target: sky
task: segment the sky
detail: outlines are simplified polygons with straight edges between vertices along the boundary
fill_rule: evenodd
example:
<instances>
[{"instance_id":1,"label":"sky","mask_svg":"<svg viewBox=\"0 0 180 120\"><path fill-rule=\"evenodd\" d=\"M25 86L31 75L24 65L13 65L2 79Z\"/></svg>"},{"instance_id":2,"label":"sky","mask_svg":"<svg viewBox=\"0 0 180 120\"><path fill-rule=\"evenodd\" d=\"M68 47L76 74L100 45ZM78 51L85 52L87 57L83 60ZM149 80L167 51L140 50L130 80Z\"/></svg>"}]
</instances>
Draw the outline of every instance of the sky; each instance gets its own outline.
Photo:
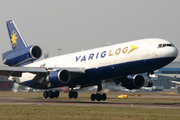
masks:
<instances>
[{"instance_id":1,"label":"sky","mask_svg":"<svg viewBox=\"0 0 180 120\"><path fill-rule=\"evenodd\" d=\"M171 42L180 50L180 0L108 0L28 0L0 0L0 54L1 54L11 49L11 47L6 25L6 21L10 20L14 20L21 34L25 40L28 45L36 45L40 46L43 51L42 60L44 57L44 53L49 53L50 57L58 55L59 53L58 49L62 49L59 54L66 54L79 51L84 50L100 47L108 43L112 44L116 44L130 41L139 39L150 38L160 38L165 39ZM2 56L0 56L0 65L3 66L2 60ZM179 57L174 61L180 61L180 54Z\"/></svg>"}]
</instances>

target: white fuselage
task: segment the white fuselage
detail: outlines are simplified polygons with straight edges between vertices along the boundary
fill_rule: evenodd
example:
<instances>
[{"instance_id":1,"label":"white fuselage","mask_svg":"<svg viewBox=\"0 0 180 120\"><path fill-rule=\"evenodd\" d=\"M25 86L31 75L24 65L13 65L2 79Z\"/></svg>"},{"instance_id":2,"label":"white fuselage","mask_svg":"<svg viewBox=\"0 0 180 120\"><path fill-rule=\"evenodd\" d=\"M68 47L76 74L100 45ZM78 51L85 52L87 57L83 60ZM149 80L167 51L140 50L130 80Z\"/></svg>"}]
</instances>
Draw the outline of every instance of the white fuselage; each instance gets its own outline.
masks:
<instances>
[{"instance_id":1,"label":"white fuselage","mask_svg":"<svg viewBox=\"0 0 180 120\"><path fill-rule=\"evenodd\" d=\"M56 67L60 68L67 67L83 67L87 69L95 68L98 69L99 67L125 63L142 60L146 61L147 60L160 58L177 57L178 53L178 51L176 47L172 46L167 46L162 48L158 48L159 43L160 44L171 44L170 42L162 39L150 38L152 39L145 39L128 42L114 45L107 46L89 50L82 51L65 55L58 56L38 61L24 66L25 67L43 67L52 68ZM36 75L28 73L23 73L21 79L20 77L20 82L25 82L23 81L34 79L32 78Z\"/></svg>"}]
</instances>

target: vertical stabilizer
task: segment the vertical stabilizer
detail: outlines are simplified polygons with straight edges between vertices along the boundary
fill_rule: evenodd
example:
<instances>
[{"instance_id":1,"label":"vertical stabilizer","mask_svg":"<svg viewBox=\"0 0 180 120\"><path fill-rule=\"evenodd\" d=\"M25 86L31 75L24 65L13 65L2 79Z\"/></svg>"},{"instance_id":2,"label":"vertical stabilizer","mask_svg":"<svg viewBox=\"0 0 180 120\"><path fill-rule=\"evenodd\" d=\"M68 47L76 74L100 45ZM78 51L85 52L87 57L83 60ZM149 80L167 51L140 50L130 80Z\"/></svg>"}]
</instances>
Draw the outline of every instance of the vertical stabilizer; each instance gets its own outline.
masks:
<instances>
[{"instance_id":1,"label":"vertical stabilizer","mask_svg":"<svg viewBox=\"0 0 180 120\"><path fill-rule=\"evenodd\" d=\"M14 52L18 51L27 47L27 45L23 39L23 38L20 33L15 24L13 20L10 20L6 22L9 35L11 43L12 48L14 51Z\"/></svg>"}]
</instances>

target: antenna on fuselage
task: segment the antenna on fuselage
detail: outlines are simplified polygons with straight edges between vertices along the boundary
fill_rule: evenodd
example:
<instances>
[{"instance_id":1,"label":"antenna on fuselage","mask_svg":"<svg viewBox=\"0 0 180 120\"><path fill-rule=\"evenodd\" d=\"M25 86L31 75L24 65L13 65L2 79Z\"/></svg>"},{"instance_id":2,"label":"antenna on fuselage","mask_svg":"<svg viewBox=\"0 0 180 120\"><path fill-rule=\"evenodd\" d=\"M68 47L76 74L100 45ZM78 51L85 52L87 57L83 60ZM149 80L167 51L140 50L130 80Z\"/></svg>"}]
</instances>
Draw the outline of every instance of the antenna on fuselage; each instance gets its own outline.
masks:
<instances>
[{"instance_id":1,"label":"antenna on fuselage","mask_svg":"<svg viewBox=\"0 0 180 120\"><path fill-rule=\"evenodd\" d=\"M45 59L49 57L49 53L47 49L47 53L48 54L44 53L44 59Z\"/></svg>"},{"instance_id":2,"label":"antenna on fuselage","mask_svg":"<svg viewBox=\"0 0 180 120\"><path fill-rule=\"evenodd\" d=\"M60 48L56 50L58 50L59 51L59 55L60 55L60 51L63 50Z\"/></svg>"},{"instance_id":3,"label":"antenna on fuselage","mask_svg":"<svg viewBox=\"0 0 180 120\"><path fill-rule=\"evenodd\" d=\"M109 43L104 44L106 45L102 45L105 46L109 46L111 44Z\"/></svg>"}]
</instances>

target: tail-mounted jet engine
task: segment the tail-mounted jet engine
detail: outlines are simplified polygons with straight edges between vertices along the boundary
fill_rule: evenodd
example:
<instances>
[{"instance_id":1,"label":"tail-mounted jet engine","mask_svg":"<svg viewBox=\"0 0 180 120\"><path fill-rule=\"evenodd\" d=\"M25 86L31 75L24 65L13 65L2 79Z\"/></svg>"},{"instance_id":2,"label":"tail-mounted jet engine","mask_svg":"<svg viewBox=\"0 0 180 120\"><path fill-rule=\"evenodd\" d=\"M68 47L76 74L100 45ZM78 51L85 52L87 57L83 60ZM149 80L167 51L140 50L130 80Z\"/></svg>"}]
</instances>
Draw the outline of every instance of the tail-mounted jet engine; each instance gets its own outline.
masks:
<instances>
[{"instance_id":1,"label":"tail-mounted jet engine","mask_svg":"<svg viewBox=\"0 0 180 120\"><path fill-rule=\"evenodd\" d=\"M129 76L121 82L121 86L125 87L126 88L131 90L134 89L138 89L142 87L144 85L145 81L143 76L141 75L137 75L133 76Z\"/></svg>"},{"instance_id":2,"label":"tail-mounted jet engine","mask_svg":"<svg viewBox=\"0 0 180 120\"><path fill-rule=\"evenodd\" d=\"M65 84L69 82L71 78L70 75L70 73L66 70L62 69L60 70L52 71L48 76L46 79L47 81L53 84Z\"/></svg>"},{"instance_id":3,"label":"tail-mounted jet engine","mask_svg":"<svg viewBox=\"0 0 180 120\"><path fill-rule=\"evenodd\" d=\"M40 47L38 46L30 46L26 48L18 51L16 52L15 52L12 50L5 53L3 55L4 64L11 66L17 66L21 64L23 64L29 62L33 62L35 60L40 58L42 54L42 51Z\"/></svg>"}]
</instances>

